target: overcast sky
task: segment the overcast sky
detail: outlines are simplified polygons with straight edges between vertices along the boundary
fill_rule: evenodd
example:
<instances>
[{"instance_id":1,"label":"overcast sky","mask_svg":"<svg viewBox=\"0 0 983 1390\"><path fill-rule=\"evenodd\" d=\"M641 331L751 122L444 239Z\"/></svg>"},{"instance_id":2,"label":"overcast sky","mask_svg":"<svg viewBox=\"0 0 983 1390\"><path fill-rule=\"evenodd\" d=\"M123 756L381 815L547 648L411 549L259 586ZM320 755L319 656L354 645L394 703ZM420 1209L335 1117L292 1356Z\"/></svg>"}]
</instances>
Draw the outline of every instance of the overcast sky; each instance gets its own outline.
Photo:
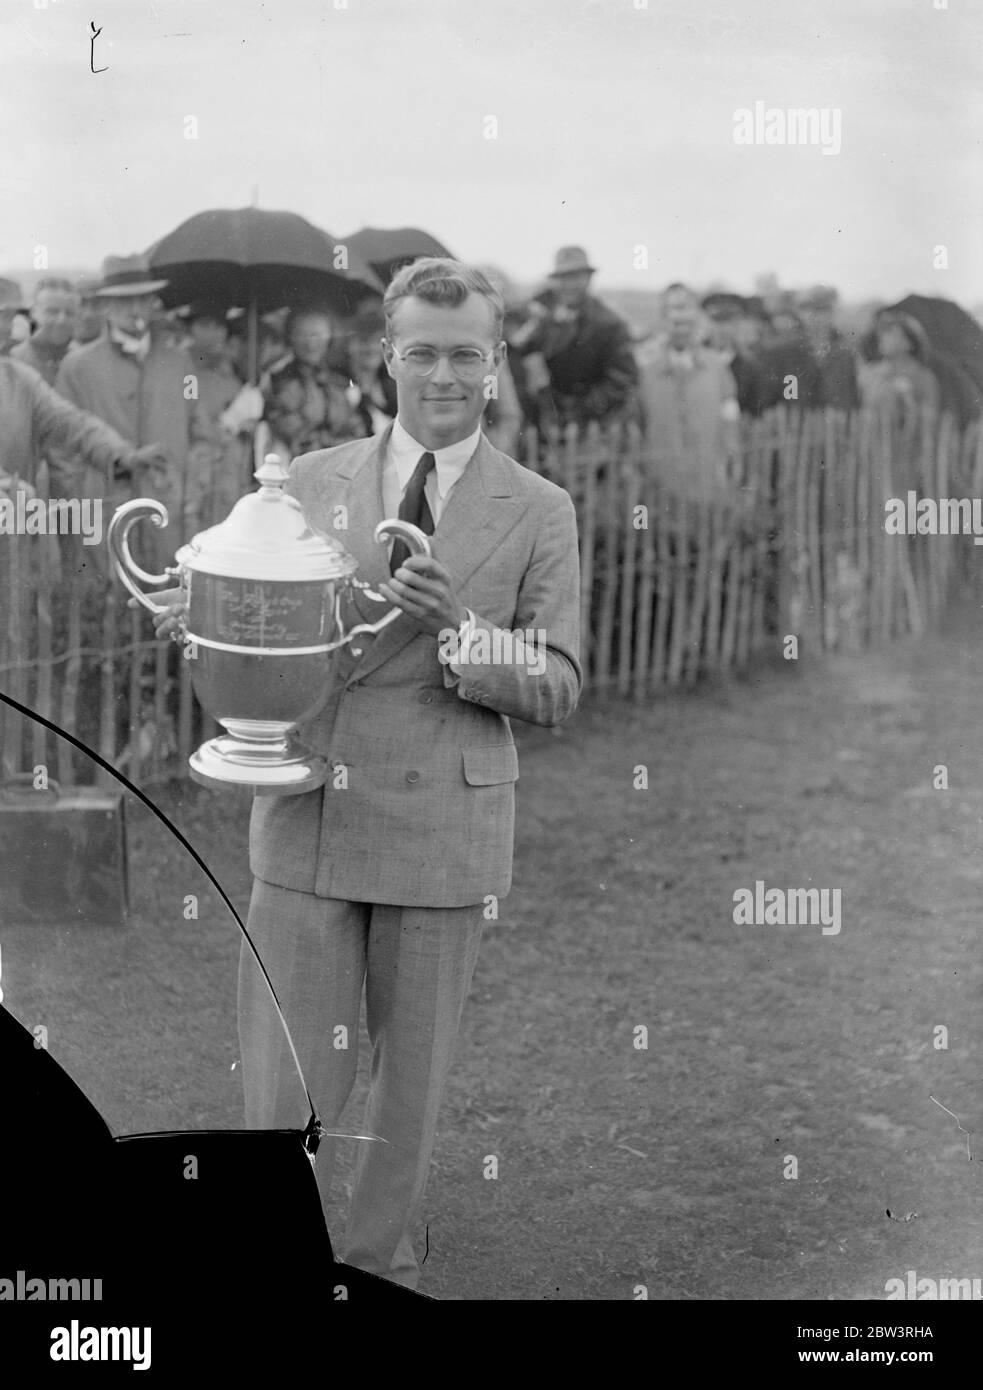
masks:
<instances>
[{"instance_id":1,"label":"overcast sky","mask_svg":"<svg viewBox=\"0 0 983 1390\"><path fill-rule=\"evenodd\" d=\"M363 225L424 225L465 259L494 263L524 282L546 272L557 245L581 242L601 269L597 284L656 288L677 277L750 291L755 274L773 269L786 284L833 281L847 298L894 297L911 290L983 302L983 2L974 0L852 0L565 0L154 0L4 0L0 8L0 113L4 133L0 190L0 268L30 267L35 244L47 245L50 266L97 267L104 255L143 249L197 210L250 204L296 210L339 237ZM816 146L735 144L734 112L759 102L772 109L811 107L841 112L842 149L832 156ZM90 19L102 30L95 44L96 75L90 73ZM946 246L949 269L933 269L933 247ZM185 139L185 117L197 118L198 139Z\"/></svg>"}]
</instances>

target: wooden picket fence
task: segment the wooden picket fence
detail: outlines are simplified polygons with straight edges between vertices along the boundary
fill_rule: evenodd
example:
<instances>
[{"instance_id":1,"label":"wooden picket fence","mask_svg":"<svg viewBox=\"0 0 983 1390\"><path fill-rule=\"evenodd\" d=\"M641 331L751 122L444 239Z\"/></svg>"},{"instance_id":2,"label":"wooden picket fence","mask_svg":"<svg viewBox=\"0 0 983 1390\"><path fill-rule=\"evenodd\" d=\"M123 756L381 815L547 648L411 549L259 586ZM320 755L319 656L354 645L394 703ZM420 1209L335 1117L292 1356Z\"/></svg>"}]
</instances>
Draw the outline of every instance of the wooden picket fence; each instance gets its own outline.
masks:
<instances>
[{"instance_id":1,"label":"wooden picket fence","mask_svg":"<svg viewBox=\"0 0 983 1390\"><path fill-rule=\"evenodd\" d=\"M883 502L912 488L924 497L979 496L983 479L983 448L978 427L961 434L947 417L918 450L868 415L780 408L757 420L742 421L743 448L729 501L712 505L679 500L655 474L638 430L627 426L524 438L524 463L569 490L577 511L581 550L581 610L587 690L640 700L661 689L690 687L705 673L739 671L795 635L801 651L857 651L908 634L920 635L940 615L956 583L973 576L974 543L967 537L885 535ZM189 663L175 644L153 640L146 612L127 608L123 586L106 573L105 546L98 557L76 537L2 536L0 540L0 689L76 736L141 785L186 775L188 754L217 727L198 706L191 687ZM37 724L0 705L0 772L5 777L43 763L63 785L92 781L92 761Z\"/></svg>"},{"instance_id":2,"label":"wooden picket fence","mask_svg":"<svg viewBox=\"0 0 983 1390\"><path fill-rule=\"evenodd\" d=\"M581 615L587 688L640 699L659 688L691 686L704 673L746 669L760 652L781 650L786 635L796 636L800 651L858 651L909 633L919 635L941 613L957 575L972 575L973 543L967 536L887 536L884 501L913 489L920 497L979 496L983 480L983 448L977 426L961 434L946 415L929 438L914 443L868 412L808 411L779 407L758 420L742 420L742 456L726 504L680 499L659 480L638 429L628 426L527 438L524 462L567 489L576 504L581 544Z\"/></svg>"}]
</instances>

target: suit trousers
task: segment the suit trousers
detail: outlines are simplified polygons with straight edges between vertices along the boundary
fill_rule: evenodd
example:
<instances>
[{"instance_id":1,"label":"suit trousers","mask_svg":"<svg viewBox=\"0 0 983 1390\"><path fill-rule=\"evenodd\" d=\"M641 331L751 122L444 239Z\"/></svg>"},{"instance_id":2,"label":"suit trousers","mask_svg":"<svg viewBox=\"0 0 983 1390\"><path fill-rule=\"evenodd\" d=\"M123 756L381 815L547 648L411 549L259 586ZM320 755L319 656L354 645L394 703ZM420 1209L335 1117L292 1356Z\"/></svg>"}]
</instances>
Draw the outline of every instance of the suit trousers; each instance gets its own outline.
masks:
<instances>
[{"instance_id":1,"label":"suit trousers","mask_svg":"<svg viewBox=\"0 0 983 1390\"><path fill-rule=\"evenodd\" d=\"M426 1184L438 1112L463 1009L477 959L484 918L482 904L453 908L399 907L319 897L254 880L247 927L277 993L315 1109L327 1130L335 1128L356 1079L361 994L364 981L367 1029L371 1044L370 1088L362 1131L388 1141L360 1140L346 1234L345 1262L413 1289L420 1271L409 1232ZM238 1009L247 1127L286 1127L298 1124L301 1091L279 1021L253 954L244 941L240 957ZM324 1138L317 1153L315 1172L326 1215L336 1141Z\"/></svg>"}]
</instances>

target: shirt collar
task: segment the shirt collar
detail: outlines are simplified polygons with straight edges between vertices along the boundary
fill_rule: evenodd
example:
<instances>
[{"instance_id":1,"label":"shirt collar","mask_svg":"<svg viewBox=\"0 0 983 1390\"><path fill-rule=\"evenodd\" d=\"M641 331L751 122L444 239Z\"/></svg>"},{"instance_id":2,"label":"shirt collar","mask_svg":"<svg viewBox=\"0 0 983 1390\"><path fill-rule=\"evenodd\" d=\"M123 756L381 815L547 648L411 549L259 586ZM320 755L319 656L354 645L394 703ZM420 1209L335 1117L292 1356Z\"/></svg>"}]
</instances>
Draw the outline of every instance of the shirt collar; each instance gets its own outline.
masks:
<instances>
[{"instance_id":1,"label":"shirt collar","mask_svg":"<svg viewBox=\"0 0 983 1390\"><path fill-rule=\"evenodd\" d=\"M137 362L141 363L145 360L151 349L151 336L148 328L139 338L125 333L111 324L107 326L109 339L121 353L134 358Z\"/></svg>"},{"instance_id":2,"label":"shirt collar","mask_svg":"<svg viewBox=\"0 0 983 1390\"><path fill-rule=\"evenodd\" d=\"M410 435L397 416L394 423L389 445L391 458L396 468L401 490L405 488L423 452L429 452L434 455L438 493L442 499L453 485L459 479L478 446L481 435L481 424L465 439L440 449L428 450Z\"/></svg>"}]
</instances>

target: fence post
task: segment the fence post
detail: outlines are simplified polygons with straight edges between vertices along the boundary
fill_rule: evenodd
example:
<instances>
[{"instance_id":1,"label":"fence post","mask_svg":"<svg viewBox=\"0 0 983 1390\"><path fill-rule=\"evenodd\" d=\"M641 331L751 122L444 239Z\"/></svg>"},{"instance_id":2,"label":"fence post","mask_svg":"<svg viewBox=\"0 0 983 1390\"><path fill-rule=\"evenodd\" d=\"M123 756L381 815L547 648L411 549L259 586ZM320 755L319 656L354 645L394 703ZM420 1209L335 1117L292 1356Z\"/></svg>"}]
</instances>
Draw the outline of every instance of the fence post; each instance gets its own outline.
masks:
<instances>
[{"instance_id":1,"label":"fence post","mask_svg":"<svg viewBox=\"0 0 983 1390\"><path fill-rule=\"evenodd\" d=\"M625 482L624 501L624 567L621 578L618 655L617 688L619 696L627 698L631 689L631 667L633 648L633 611L640 596L636 592L636 580L640 549L656 519L650 512L643 513L639 520L644 520L645 528L636 526L635 506L646 506L648 499L641 448L640 431L630 423L625 432L626 456L620 469Z\"/></svg>"},{"instance_id":2,"label":"fence post","mask_svg":"<svg viewBox=\"0 0 983 1390\"><path fill-rule=\"evenodd\" d=\"M139 784L142 768L140 711L142 690L141 685L143 646L141 641L142 609L130 609L129 614L129 686L128 741L129 759L128 774L134 783Z\"/></svg>"},{"instance_id":3,"label":"fence post","mask_svg":"<svg viewBox=\"0 0 983 1390\"><path fill-rule=\"evenodd\" d=\"M109 577L105 582L103 601L103 617L101 634L99 752L106 761L114 763L117 755L115 722L116 597L113 579ZM97 784L101 786L111 785L112 778L100 767L97 773Z\"/></svg>"},{"instance_id":4,"label":"fence post","mask_svg":"<svg viewBox=\"0 0 983 1390\"><path fill-rule=\"evenodd\" d=\"M67 591L67 657L61 691L61 709L59 723L68 732L74 734L77 729L77 703L81 664L80 648L81 644L82 610L80 549L82 540L73 534L65 537L65 547L62 553L65 584ZM64 786L74 783L73 762L73 750L65 740L58 740L58 779Z\"/></svg>"},{"instance_id":5,"label":"fence post","mask_svg":"<svg viewBox=\"0 0 983 1390\"><path fill-rule=\"evenodd\" d=\"M58 541L56 536L44 534L37 537L38 577L36 600L37 660L35 698L32 706L42 717L51 718L52 657L52 593ZM35 765L47 764L47 731L39 721L32 726L32 757ZM48 462L42 458L38 467L36 486L38 497L48 501L50 494Z\"/></svg>"},{"instance_id":6,"label":"fence post","mask_svg":"<svg viewBox=\"0 0 983 1390\"><path fill-rule=\"evenodd\" d=\"M7 562L6 586L9 597L6 605L10 670L4 676L7 693L22 705L27 704L28 668L25 661L28 650L28 630L30 615L30 556L26 537L18 534L5 537L4 550ZM3 730L2 771L5 778L22 771L24 755L24 716L6 706ZM16 498L17 479L9 495Z\"/></svg>"},{"instance_id":7,"label":"fence post","mask_svg":"<svg viewBox=\"0 0 983 1390\"><path fill-rule=\"evenodd\" d=\"M651 681L654 686L662 685L665 675L665 649L664 637L669 605L669 583L667 559L667 538L666 499L662 488L651 467L649 454L645 452L646 472L642 481L643 494L648 511L649 528L644 532L639 583L639 601L635 627L635 652L634 697L638 702L644 698L648 688L651 650ZM652 637L653 604L655 612L655 633Z\"/></svg>"},{"instance_id":8,"label":"fence post","mask_svg":"<svg viewBox=\"0 0 983 1390\"><path fill-rule=\"evenodd\" d=\"M703 638L709 591L709 572L711 564L711 514L715 505L714 500L703 500L695 504L695 572L693 576L692 596L682 680L687 687L695 684L701 667L703 654Z\"/></svg>"},{"instance_id":9,"label":"fence post","mask_svg":"<svg viewBox=\"0 0 983 1390\"><path fill-rule=\"evenodd\" d=\"M596 664L597 642L591 623L597 514L596 464L598 433L598 424L592 420L585 432L582 445L584 455L582 504L583 530L581 549L581 629L585 670L589 671L589 684L592 689L596 686ZM577 453L577 426L572 423L567 428L565 441L568 466L568 478L575 476L578 463L582 462Z\"/></svg>"},{"instance_id":10,"label":"fence post","mask_svg":"<svg viewBox=\"0 0 983 1390\"><path fill-rule=\"evenodd\" d=\"M603 542L599 578L600 594L594 594L594 604L598 625L595 664L595 681L602 688L607 688L611 681L611 662L616 596L622 571L622 558L626 545L621 517L620 480L621 470L622 432L614 423L603 432L599 460L605 472L599 492L601 500L601 530Z\"/></svg>"}]
</instances>

